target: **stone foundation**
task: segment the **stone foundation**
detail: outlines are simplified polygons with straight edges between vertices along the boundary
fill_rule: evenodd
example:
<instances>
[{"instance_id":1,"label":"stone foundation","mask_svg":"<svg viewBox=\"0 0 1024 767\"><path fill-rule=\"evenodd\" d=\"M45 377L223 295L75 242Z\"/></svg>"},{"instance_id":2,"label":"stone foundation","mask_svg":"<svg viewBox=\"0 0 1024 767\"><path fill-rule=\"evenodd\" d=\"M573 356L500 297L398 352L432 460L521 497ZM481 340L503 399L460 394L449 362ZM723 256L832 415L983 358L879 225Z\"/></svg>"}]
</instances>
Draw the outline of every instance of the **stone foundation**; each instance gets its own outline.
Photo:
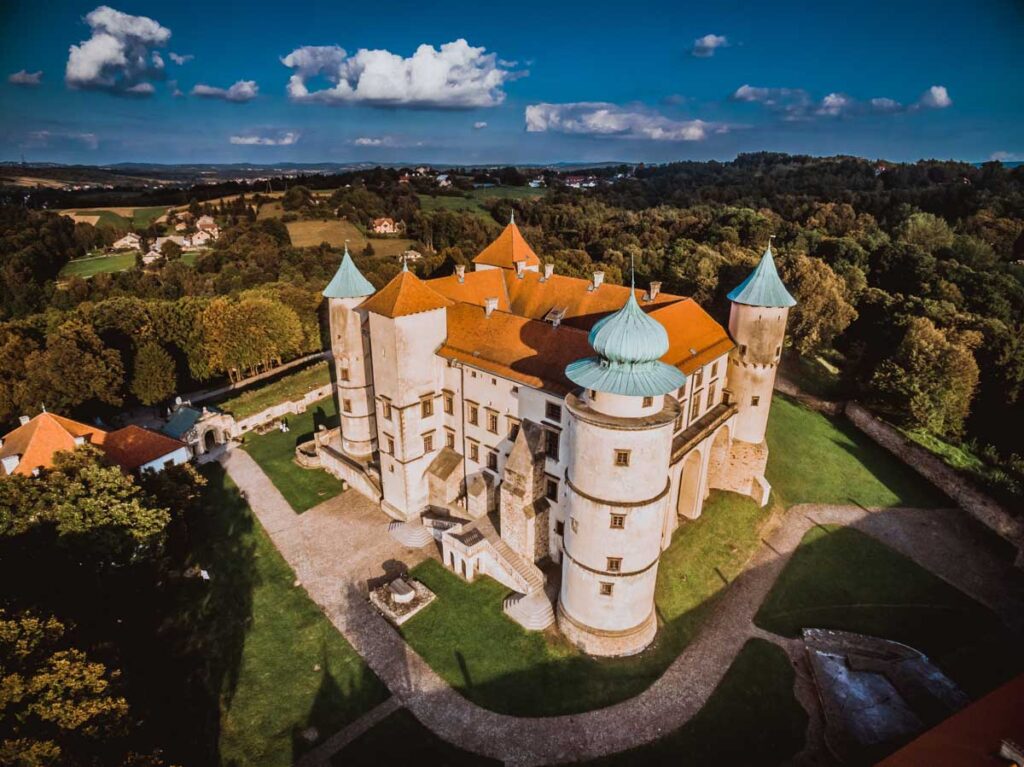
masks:
<instances>
[{"instance_id":1,"label":"stone foundation","mask_svg":"<svg viewBox=\"0 0 1024 767\"><path fill-rule=\"evenodd\" d=\"M562 634L574 645L589 655L604 657L620 657L638 654L649 646L657 633L657 619L654 609L639 626L624 631L610 632L586 626L566 614L560 601L557 610L557 625Z\"/></svg>"},{"instance_id":2,"label":"stone foundation","mask_svg":"<svg viewBox=\"0 0 1024 767\"><path fill-rule=\"evenodd\" d=\"M763 507L767 503L771 488L764 475L768 458L768 448L766 443L754 444L733 440L730 450L722 464L709 471L708 483L710 488L726 490L750 497Z\"/></svg>"}]
</instances>

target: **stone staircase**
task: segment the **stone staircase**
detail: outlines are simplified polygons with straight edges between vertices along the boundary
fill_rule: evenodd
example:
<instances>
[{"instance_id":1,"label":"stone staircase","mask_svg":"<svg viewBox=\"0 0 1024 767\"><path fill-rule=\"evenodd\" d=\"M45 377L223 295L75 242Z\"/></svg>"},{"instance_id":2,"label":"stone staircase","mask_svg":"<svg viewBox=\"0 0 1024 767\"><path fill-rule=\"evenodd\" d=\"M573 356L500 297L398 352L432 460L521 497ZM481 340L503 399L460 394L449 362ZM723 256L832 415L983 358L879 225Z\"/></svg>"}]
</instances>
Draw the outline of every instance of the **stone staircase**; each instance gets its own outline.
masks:
<instances>
[{"instance_id":1,"label":"stone staircase","mask_svg":"<svg viewBox=\"0 0 1024 767\"><path fill-rule=\"evenodd\" d=\"M528 561L511 548L500 536L487 517L480 519L477 523L477 527L491 546L496 557L505 564L507 568L513 572L524 585L524 592L528 594L538 591L544 592L545 577L541 570L532 562Z\"/></svg>"},{"instance_id":2,"label":"stone staircase","mask_svg":"<svg viewBox=\"0 0 1024 767\"><path fill-rule=\"evenodd\" d=\"M552 625L555 620L553 606L542 588L541 590L526 594L514 593L505 598L503 602L503 611L527 630L541 631Z\"/></svg>"},{"instance_id":3,"label":"stone staircase","mask_svg":"<svg viewBox=\"0 0 1024 767\"><path fill-rule=\"evenodd\" d=\"M391 521L387 530L393 538L407 548L421 548L433 542L434 538L430 530L418 520L413 522Z\"/></svg>"}]
</instances>

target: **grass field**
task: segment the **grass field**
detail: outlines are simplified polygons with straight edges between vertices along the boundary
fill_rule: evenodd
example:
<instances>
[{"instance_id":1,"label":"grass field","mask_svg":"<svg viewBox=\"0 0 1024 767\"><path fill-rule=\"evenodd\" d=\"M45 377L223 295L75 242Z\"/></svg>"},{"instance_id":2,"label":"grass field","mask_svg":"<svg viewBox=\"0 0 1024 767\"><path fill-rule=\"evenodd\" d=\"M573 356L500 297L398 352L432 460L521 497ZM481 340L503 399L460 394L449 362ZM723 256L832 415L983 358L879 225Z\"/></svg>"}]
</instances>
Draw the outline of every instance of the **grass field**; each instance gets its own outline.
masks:
<instances>
[{"instance_id":1,"label":"grass field","mask_svg":"<svg viewBox=\"0 0 1024 767\"><path fill-rule=\"evenodd\" d=\"M203 468L209 483L204 494L203 514L198 517L192 536L197 545L191 556L193 563L210 571L211 579L207 584L196 578L193 589L184 594L179 620L194 621L203 616L193 631L202 633L193 640L209 644L201 672L215 699L220 699L220 724L212 730L218 738L219 759L211 763L249 765L256 767L285 767L310 746L298 734L312 725L326 738L388 697L384 687L295 581L295 577L220 466L214 462Z\"/></svg>"},{"instance_id":2,"label":"grass field","mask_svg":"<svg viewBox=\"0 0 1024 767\"><path fill-rule=\"evenodd\" d=\"M739 495L715 492L708 500L701 518L682 527L661 559L656 597L660 626L657 642L642 654L625 659L598 659L586 656L555 633L542 634L525 631L501 612L501 601L509 590L487 577L468 584L431 559L413 569L413 574L438 594L439 599L400 629L411 646L460 693L482 706L508 714L548 716L590 710L630 698L649 686L691 641L717 594L725 588L723 578L734 577L759 542L759 529L769 513Z\"/></svg>"},{"instance_id":3,"label":"grass field","mask_svg":"<svg viewBox=\"0 0 1024 767\"><path fill-rule=\"evenodd\" d=\"M809 627L846 630L899 641L926 653L972 696L981 694L1019 670L1022 662L1011 638L994 613L897 552L865 534L851 528L817 527L808 532L757 614L754 622L763 628L787 636L798 636L801 628Z\"/></svg>"},{"instance_id":4,"label":"grass field","mask_svg":"<svg viewBox=\"0 0 1024 767\"><path fill-rule=\"evenodd\" d=\"M75 276L86 278L99 274L119 272L133 267L136 262L136 254L133 250L129 252L94 256L90 256L70 261L62 268L59 277L64 278Z\"/></svg>"},{"instance_id":5,"label":"grass field","mask_svg":"<svg viewBox=\"0 0 1024 767\"><path fill-rule=\"evenodd\" d=\"M155 206L138 208L124 207L73 209L60 211L61 213L72 214L80 220L84 217L96 217L96 226L123 229L145 229L154 221L167 212L169 206Z\"/></svg>"},{"instance_id":6,"label":"grass field","mask_svg":"<svg viewBox=\"0 0 1024 767\"><path fill-rule=\"evenodd\" d=\"M301 468L294 459L296 445L312 439L316 426L322 423L331 429L338 424L335 400L329 396L312 405L302 414L286 417L291 431L283 433L275 429L263 435L249 434L245 437L244 448L257 462L296 512L301 513L342 492L342 482L323 470Z\"/></svg>"},{"instance_id":7,"label":"grass field","mask_svg":"<svg viewBox=\"0 0 1024 767\"><path fill-rule=\"evenodd\" d=\"M335 247L343 246L347 239L349 248L354 253L361 253L369 241L372 245L376 256L396 257L413 246L413 240L402 238L367 238L352 222L341 220L306 220L286 223L293 245L297 247L314 247L326 242Z\"/></svg>"},{"instance_id":8,"label":"grass field","mask_svg":"<svg viewBox=\"0 0 1024 767\"><path fill-rule=\"evenodd\" d=\"M278 403L297 400L307 393L330 382L330 371L327 361L322 361L295 372L289 373L271 382L248 390L230 399L218 403L219 408L230 413L237 419L244 419Z\"/></svg>"},{"instance_id":9,"label":"grass field","mask_svg":"<svg viewBox=\"0 0 1024 767\"><path fill-rule=\"evenodd\" d=\"M934 507L950 503L940 492L846 421L831 418L801 406L783 395L775 395L766 434L770 453L766 475L779 502L787 506L802 503L854 503L866 506L899 506Z\"/></svg>"}]
</instances>

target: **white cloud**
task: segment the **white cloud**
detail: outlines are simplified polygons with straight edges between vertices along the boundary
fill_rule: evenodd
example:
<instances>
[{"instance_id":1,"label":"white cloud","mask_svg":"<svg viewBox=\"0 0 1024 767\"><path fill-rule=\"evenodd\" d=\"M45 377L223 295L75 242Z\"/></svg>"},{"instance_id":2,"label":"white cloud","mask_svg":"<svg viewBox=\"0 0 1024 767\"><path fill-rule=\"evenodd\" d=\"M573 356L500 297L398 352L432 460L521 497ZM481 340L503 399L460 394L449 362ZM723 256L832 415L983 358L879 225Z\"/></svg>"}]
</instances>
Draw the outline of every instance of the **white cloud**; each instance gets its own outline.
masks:
<instances>
[{"instance_id":1,"label":"white cloud","mask_svg":"<svg viewBox=\"0 0 1024 767\"><path fill-rule=\"evenodd\" d=\"M708 34L694 40L691 50L691 55L698 57L705 58L713 56L716 49L723 47L728 47L729 44L726 36L712 34Z\"/></svg>"},{"instance_id":2,"label":"white cloud","mask_svg":"<svg viewBox=\"0 0 1024 767\"><path fill-rule=\"evenodd\" d=\"M170 31L151 18L126 14L106 6L99 6L84 18L91 30L91 37L77 45L70 45L64 80L70 88L104 90L114 93L144 95L153 92L138 87L153 79L162 78L164 62L157 52L149 49L166 45L171 35Z\"/></svg>"},{"instance_id":3,"label":"white cloud","mask_svg":"<svg viewBox=\"0 0 1024 767\"><path fill-rule=\"evenodd\" d=\"M28 134L27 140L23 146L27 147L41 148L50 147L51 138L62 142L71 141L79 142L89 149L94 150L98 148L99 140L96 134L85 132L38 130Z\"/></svg>"},{"instance_id":4,"label":"white cloud","mask_svg":"<svg viewBox=\"0 0 1024 767\"><path fill-rule=\"evenodd\" d=\"M817 114L831 116L837 116L850 111L855 106L855 102L847 95L840 93L830 93L823 98L817 110Z\"/></svg>"},{"instance_id":5,"label":"white cloud","mask_svg":"<svg viewBox=\"0 0 1024 767\"><path fill-rule=\"evenodd\" d=\"M234 135L230 137L230 143L234 145L273 146L287 146L294 145L299 140L300 134L297 132L287 132L276 136L244 135Z\"/></svg>"},{"instance_id":6,"label":"white cloud","mask_svg":"<svg viewBox=\"0 0 1024 767\"><path fill-rule=\"evenodd\" d=\"M937 85L933 85L919 98L918 105L922 108L928 108L941 109L946 108L952 105L952 101L945 86Z\"/></svg>"},{"instance_id":7,"label":"white cloud","mask_svg":"<svg viewBox=\"0 0 1024 767\"><path fill-rule=\"evenodd\" d=\"M482 47L472 47L462 38L436 48L426 44L420 45L412 56L405 58L386 50L361 49L351 56L339 46L301 46L280 60L293 71L286 90L293 101L335 104L361 104L386 107L459 108L494 107L505 100L503 84L525 73L511 71ZM319 90L309 90L308 80L321 76L333 85Z\"/></svg>"},{"instance_id":8,"label":"white cloud","mask_svg":"<svg viewBox=\"0 0 1024 767\"><path fill-rule=\"evenodd\" d=\"M172 62L179 66L185 64L194 59L194 55L190 54L182 55L171 51L168 55Z\"/></svg>"},{"instance_id":9,"label":"white cloud","mask_svg":"<svg viewBox=\"0 0 1024 767\"><path fill-rule=\"evenodd\" d=\"M251 80L239 80L226 89L203 84L196 84L190 94L203 98L219 99L237 103L242 103L250 101L258 95L258 86L256 82Z\"/></svg>"},{"instance_id":10,"label":"white cloud","mask_svg":"<svg viewBox=\"0 0 1024 767\"><path fill-rule=\"evenodd\" d=\"M386 139L373 137L358 137L351 142L356 146L369 147L376 147L383 146L388 143Z\"/></svg>"},{"instance_id":11,"label":"white cloud","mask_svg":"<svg viewBox=\"0 0 1024 767\"><path fill-rule=\"evenodd\" d=\"M480 130L484 129L488 127L488 123L485 121L478 121L473 123L473 128L476 130Z\"/></svg>"},{"instance_id":12,"label":"white cloud","mask_svg":"<svg viewBox=\"0 0 1024 767\"><path fill-rule=\"evenodd\" d=\"M995 151L989 157L990 161L1006 162L1009 161L1017 161L1021 160L1022 156L1021 154L1004 151Z\"/></svg>"},{"instance_id":13,"label":"white cloud","mask_svg":"<svg viewBox=\"0 0 1024 767\"><path fill-rule=\"evenodd\" d=\"M43 72L41 70L31 73L23 69L8 76L8 82L16 85L32 87L40 85Z\"/></svg>"},{"instance_id":14,"label":"white cloud","mask_svg":"<svg viewBox=\"0 0 1024 767\"><path fill-rule=\"evenodd\" d=\"M918 101L908 106L896 100L885 97L872 98L866 101L860 101L844 93L834 92L828 94L818 102L813 102L806 90L801 89L756 87L744 84L730 96L735 101L759 103L769 110L783 114L785 120L808 120L814 117L842 117L866 115L880 115L912 112L924 109L940 109L950 106L952 102L945 87L933 86L921 96Z\"/></svg>"},{"instance_id":15,"label":"white cloud","mask_svg":"<svg viewBox=\"0 0 1024 767\"><path fill-rule=\"evenodd\" d=\"M573 135L665 141L700 141L715 133L723 133L728 130L728 126L697 120L675 120L641 108L630 108L604 102L578 102L558 104L544 103L527 106L525 112L526 132L552 132Z\"/></svg>"}]
</instances>

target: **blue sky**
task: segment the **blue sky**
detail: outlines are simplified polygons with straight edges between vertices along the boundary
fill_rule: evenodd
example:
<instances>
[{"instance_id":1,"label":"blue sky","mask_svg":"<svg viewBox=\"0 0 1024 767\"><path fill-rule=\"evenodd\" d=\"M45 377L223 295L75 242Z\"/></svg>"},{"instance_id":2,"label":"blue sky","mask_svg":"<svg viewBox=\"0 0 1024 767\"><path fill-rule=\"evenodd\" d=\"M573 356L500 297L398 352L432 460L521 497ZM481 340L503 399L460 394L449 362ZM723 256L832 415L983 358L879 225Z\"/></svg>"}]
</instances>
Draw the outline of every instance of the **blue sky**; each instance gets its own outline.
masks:
<instances>
[{"instance_id":1,"label":"blue sky","mask_svg":"<svg viewBox=\"0 0 1024 767\"><path fill-rule=\"evenodd\" d=\"M0 15L0 159L71 162L371 162L508 163L617 160L659 162L683 159L730 159L739 152L765 150L823 155L843 153L905 161L931 157L971 160L1024 158L1024 5L1019 2L878 2L588 2L442 3L258 2L81 2L4 0Z\"/></svg>"}]
</instances>

